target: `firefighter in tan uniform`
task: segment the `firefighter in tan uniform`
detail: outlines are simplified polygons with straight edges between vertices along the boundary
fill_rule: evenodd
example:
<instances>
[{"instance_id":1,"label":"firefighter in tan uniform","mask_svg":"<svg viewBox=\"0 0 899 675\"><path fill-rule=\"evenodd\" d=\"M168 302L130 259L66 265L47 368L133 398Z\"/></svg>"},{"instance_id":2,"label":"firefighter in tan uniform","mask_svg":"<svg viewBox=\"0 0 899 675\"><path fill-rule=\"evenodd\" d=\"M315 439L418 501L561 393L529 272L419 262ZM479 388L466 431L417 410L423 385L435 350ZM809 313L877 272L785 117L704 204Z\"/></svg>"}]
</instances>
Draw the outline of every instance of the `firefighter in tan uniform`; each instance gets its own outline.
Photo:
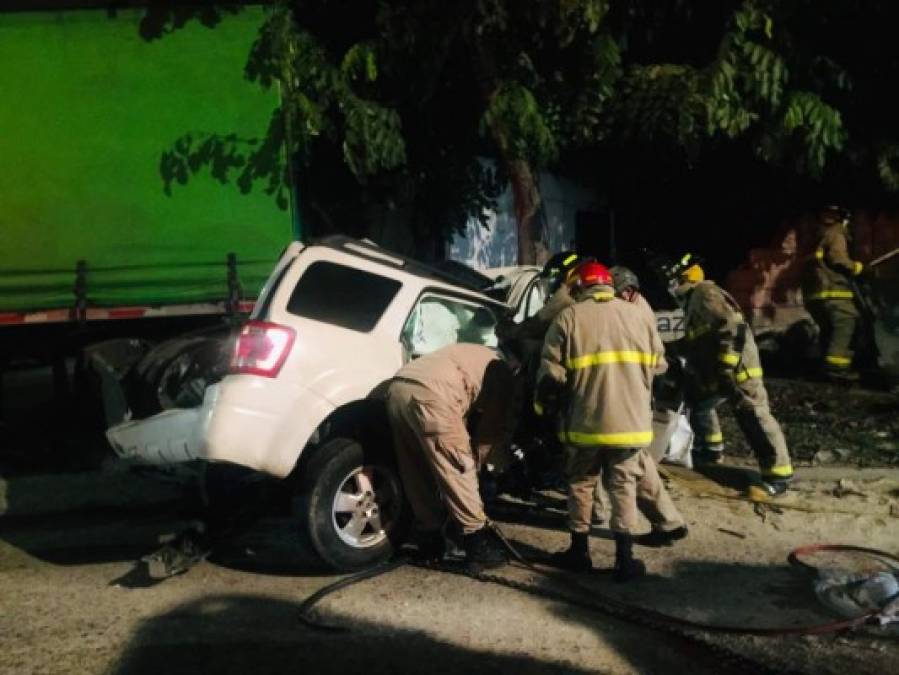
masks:
<instances>
[{"instance_id":1,"label":"firefighter in tan uniform","mask_svg":"<svg viewBox=\"0 0 899 675\"><path fill-rule=\"evenodd\" d=\"M639 279L635 273L629 268L622 266L614 266L610 270L614 285L615 292L618 297L637 306L655 323L656 319L655 314L652 308L640 291L640 284Z\"/></svg>"},{"instance_id":2,"label":"firefighter in tan uniform","mask_svg":"<svg viewBox=\"0 0 899 675\"><path fill-rule=\"evenodd\" d=\"M802 289L805 308L820 328L820 346L822 354L822 369L825 376L839 380L854 380L859 377L852 369L853 358L852 341L859 319L852 279L863 272L863 264L850 258L848 247L848 214L836 207L830 207L822 213L818 244L813 258L809 260L804 271Z\"/></svg>"},{"instance_id":3,"label":"firefighter in tan uniform","mask_svg":"<svg viewBox=\"0 0 899 675\"><path fill-rule=\"evenodd\" d=\"M720 427L716 411L717 406L727 400L731 403L739 426L756 455L760 468L763 486L772 497L782 495L793 476L791 461L782 430L771 413L758 351L753 335L734 299L712 281L705 280L704 270L687 255L671 272L676 287L674 291L685 312L684 354L688 372L687 395L694 412L690 419L699 440L720 439ZM720 461L720 453L702 459L713 462Z\"/></svg>"},{"instance_id":4,"label":"firefighter in tan uniform","mask_svg":"<svg viewBox=\"0 0 899 675\"><path fill-rule=\"evenodd\" d=\"M653 375L666 369L662 344L654 322L636 306L615 297L610 272L600 263L585 263L578 268L578 302L558 315L545 337L535 401L546 410L558 410L561 421L559 437L566 445L568 460L566 470L569 483L568 517L571 540L570 549L552 556L555 564L570 570L585 571L593 567L588 546L594 490L600 472L607 472L612 508L611 526L616 542L614 577L617 581L627 581L645 574L645 565L633 557L632 546L638 523L638 507L650 521L654 529L646 538L656 544L682 538L687 532L684 522L660 480L655 465L644 450L652 440L650 394Z\"/></svg>"},{"instance_id":5,"label":"firefighter in tan uniform","mask_svg":"<svg viewBox=\"0 0 899 675\"><path fill-rule=\"evenodd\" d=\"M632 303L645 313L650 320L655 324L656 320L655 314L649 304L640 292L640 286L639 279L633 271L623 266L614 266L609 271L611 275L616 296L624 301ZM593 517L593 523L601 523L607 521L612 508L608 495L607 474L602 474L596 485L594 496Z\"/></svg>"},{"instance_id":6,"label":"firefighter in tan uniform","mask_svg":"<svg viewBox=\"0 0 899 675\"><path fill-rule=\"evenodd\" d=\"M402 482L419 531L420 549L424 557L439 557L442 553L443 538L441 532L447 514L462 529L464 546L469 562L491 567L507 560L505 549L488 528L478 482L478 470L493 450L502 448L511 438L518 403L519 379L515 373L518 364L508 362L490 348L474 344L453 344L412 361L399 370L388 388L387 406ZM479 418L474 438L470 438L466 423L475 412Z\"/></svg>"},{"instance_id":7,"label":"firefighter in tan uniform","mask_svg":"<svg viewBox=\"0 0 899 675\"><path fill-rule=\"evenodd\" d=\"M682 387L678 378L668 381L663 377L654 379L653 410L652 415L654 438L647 451L655 462L660 462L667 452L670 440L679 417L681 396L675 401L671 400L671 391L681 392ZM642 310L653 323L657 324L655 312L640 291L640 282L638 276L629 268L622 266L615 266L610 269L614 284L616 295L620 298L635 305ZM667 377L672 375L670 362ZM655 390L660 386L660 393Z\"/></svg>"},{"instance_id":8,"label":"firefighter in tan uniform","mask_svg":"<svg viewBox=\"0 0 899 675\"><path fill-rule=\"evenodd\" d=\"M552 256L546 263L539 276L546 282L548 291L551 295L542 308L534 315L517 324L510 322L500 324L497 328L497 335L505 344L513 340L519 345L524 364L526 387L532 391L535 387L540 355L547 330L559 313L575 303L568 282L569 277L581 259L574 251L563 251ZM558 473L555 469L555 458L561 454L561 448L553 435L552 420L542 416L536 410L527 410L522 421L523 428L533 430L534 443L525 454L528 470L533 484L545 487L558 483Z\"/></svg>"}]
</instances>

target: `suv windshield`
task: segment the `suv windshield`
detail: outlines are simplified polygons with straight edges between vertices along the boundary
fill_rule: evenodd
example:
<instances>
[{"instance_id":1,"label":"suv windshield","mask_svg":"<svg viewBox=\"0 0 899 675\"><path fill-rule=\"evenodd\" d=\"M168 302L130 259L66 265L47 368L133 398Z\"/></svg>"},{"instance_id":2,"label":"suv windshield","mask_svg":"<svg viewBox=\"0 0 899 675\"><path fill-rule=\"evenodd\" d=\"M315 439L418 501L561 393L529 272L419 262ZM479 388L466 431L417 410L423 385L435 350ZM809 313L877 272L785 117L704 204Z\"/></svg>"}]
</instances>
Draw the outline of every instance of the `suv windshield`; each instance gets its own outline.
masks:
<instances>
[{"instance_id":1,"label":"suv windshield","mask_svg":"<svg viewBox=\"0 0 899 675\"><path fill-rule=\"evenodd\" d=\"M287 310L295 315L366 333L373 329L402 286L399 281L365 271L326 261L320 261L311 264L299 280L287 304Z\"/></svg>"}]
</instances>

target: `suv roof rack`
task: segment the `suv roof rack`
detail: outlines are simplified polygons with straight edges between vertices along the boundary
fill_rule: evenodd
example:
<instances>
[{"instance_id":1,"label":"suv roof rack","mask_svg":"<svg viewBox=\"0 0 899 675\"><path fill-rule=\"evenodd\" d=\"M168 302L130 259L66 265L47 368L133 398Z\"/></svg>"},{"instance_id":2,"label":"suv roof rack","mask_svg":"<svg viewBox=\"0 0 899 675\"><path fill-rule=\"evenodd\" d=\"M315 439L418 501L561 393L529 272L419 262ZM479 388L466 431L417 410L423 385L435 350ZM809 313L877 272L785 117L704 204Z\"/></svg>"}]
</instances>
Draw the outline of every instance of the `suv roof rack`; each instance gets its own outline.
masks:
<instances>
[{"instance_id":1,"label":"suv roof rack","mask_svg":"<svg viewBox=\"0 0 899 675\"><path fill-rule=\"evenodd\" d=\"M323 245L382 264L420 277L451 284L476 292L483 293L493 282L490 278L463 264L456 261L446 261L439 267L429 265L377 245L369 240L360 240L344 235L330 235L312 242L313 245Z\"/></svg>"}]
</instances>

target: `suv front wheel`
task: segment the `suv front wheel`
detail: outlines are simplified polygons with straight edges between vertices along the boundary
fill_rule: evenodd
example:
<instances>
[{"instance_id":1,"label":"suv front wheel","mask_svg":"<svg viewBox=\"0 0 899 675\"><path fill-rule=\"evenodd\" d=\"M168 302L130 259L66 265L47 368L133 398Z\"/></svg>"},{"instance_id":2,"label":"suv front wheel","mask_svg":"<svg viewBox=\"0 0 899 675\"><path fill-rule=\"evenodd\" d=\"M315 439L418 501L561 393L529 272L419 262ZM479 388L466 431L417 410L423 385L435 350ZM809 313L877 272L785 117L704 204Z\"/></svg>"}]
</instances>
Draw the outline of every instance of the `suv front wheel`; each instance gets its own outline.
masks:
<instances>
[{"instance_id":1,"label":"suv front wheel","mask_svg":"<svg viewBox=\"0 0 899 675\"><path fill-rule=\"evenodd\" d=\"M379 453L366 452L358 441L348 438L333 438L320 447L305 469L295 504L295 512L314 549L327 564L340 570L352 571L367 567L389 558L403 535L409 520L408 507L405 503L399 473L394 463Z\"/></svg>"}]
</instances>

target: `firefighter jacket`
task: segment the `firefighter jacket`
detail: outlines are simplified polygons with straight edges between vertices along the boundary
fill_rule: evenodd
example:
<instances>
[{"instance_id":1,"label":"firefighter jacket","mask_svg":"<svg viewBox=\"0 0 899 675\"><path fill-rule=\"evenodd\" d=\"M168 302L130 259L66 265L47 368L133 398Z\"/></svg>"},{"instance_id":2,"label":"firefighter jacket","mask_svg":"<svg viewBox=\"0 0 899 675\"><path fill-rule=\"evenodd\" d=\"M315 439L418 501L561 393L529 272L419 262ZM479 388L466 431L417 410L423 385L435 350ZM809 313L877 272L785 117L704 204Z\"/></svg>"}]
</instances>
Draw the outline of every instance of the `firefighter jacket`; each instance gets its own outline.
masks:
<instances>
[{"instance_id":1,"label":"firefighter jacket","mask_svg":"<svg viewBox=\"0 0 899 675\"><path fill-rule=\"evenodd\" d=\"M804 271L802 287L804 301L827 300L851 301L854 297L853 286L851 279L861 273L864 265L849 256L847 236L843 225L838 222L825 226L821 231L820 240L813 257L808 262Z\"/></svg>"},{"instance_id":2,"label":"firefighter jacket","mask_svg":"<svg viewBox=\"0 0 899 675\"><path fill-rule=\"evenodd\" d=\"M426 388L433 397L427 403L442 413L428 417L431 428L422 429L426 434L464 434L464 420L475 421L472 444L479 466L493 450L502 450L511 439L515 426L515 416L520 405L519 383L509 368L492 349L476 344L459 343L450 345L408 363L397 372L395 379L414 382Z\"/></svg>"},{"instance_id":3,"label":"firefighter jacket","mask_svg":"<svg viewBox=\"0 0 899 675\"><path fill-rule=\"evenodd\" d=\"M751 378L761 378L762 372L758 350L751 330L746 323L738 304L733 297L712 281L685 283L677 292L685 296L685 332L683 354L687 360L688 369L698 377L699 383L708 389L713 389L722 376L732 377L736 384L741 384Z\"/></svg>"},{"instance_id":4,"label":"firefighter jacket","mask_svg":"<svg viewBox=\"0 0 899 675\"><path fill-rule=\"evenodd\" d=\"M654 311L651 306L641 293L637 293L632 303L639 308L656 324L657 320Z\"/></svg>"},{"instance_id":5,"label":"firefighter jacket","mask_svg":"<svg viewBox=\"0 0 899 675\"><path fill-rule=\"evenodd\" d=\"M632 448L646 448L652 440L651 389L653 376L667 370L662 342L656 328L655 320L637 305L616 298L610 286L594 286L583 293L576 304L562 311L550 327L544 343L538 379L538 405L544 393L555 388L562 392L559 407L561 427L559 437L563 442L577 446L598 446Z\"/></svg>"},{"instance_id":6,"label":"firefighter jacket","mask_svg":"<svg viewBox=\"0 0 899 675\"><path fill-rule=\"evenodd\" d=\"M503 337L507 339L518 339L543 340L549 327L561 311L575 304L575 300L566 284L562 284L537 313L523 322L509 327Z\"/></svg>"}]
</instances>

